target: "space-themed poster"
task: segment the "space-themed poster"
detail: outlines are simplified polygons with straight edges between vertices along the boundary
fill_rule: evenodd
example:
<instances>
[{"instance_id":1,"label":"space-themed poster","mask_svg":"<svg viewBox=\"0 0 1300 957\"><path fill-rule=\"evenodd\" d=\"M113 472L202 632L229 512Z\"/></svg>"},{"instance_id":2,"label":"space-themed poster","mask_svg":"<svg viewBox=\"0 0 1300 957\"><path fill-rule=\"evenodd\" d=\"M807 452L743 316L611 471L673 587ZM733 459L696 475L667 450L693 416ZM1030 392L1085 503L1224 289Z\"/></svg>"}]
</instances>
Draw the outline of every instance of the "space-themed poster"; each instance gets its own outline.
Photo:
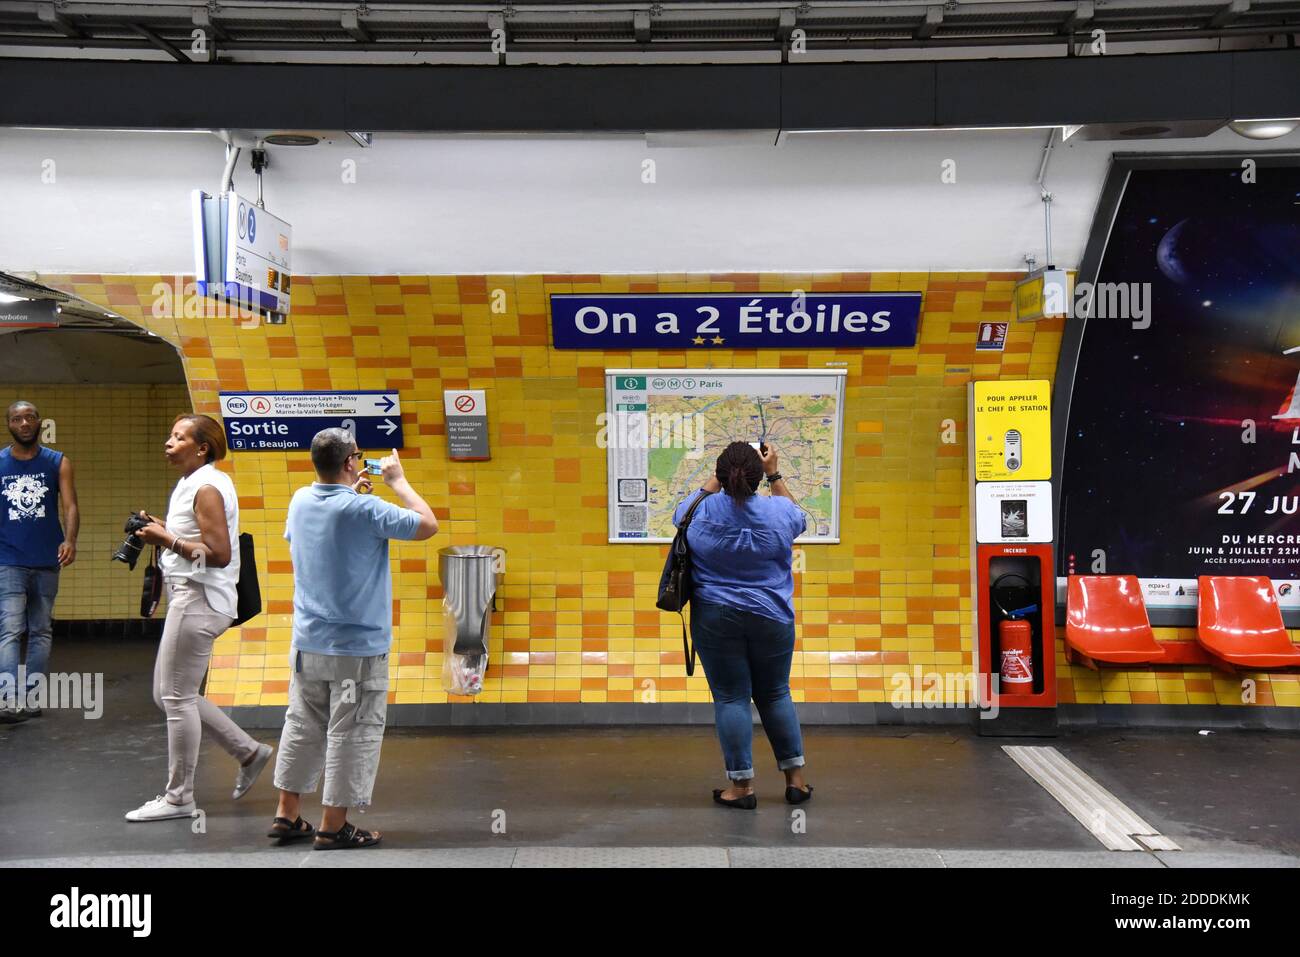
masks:
<instances>
[{"instance_id":1,"label":"space-themed poster","mask_svg":"<svg viewBox=\"0 0 1300 957\"><path fill-rule=\"evenodd\" d=\"M1119 303L1118 287L1144 303L1145 315L1093 315L1084 328L1064 442L1058 530L1057 574L1133 574L1142 579L1147 603L1153 607L1195 607L1198 575L1268 575L1283 607L1300 608L1300 165L1246 170L1238 161L1222 168L1140 169L1131 172L1102 260L1095 294Z\"/></svg>"}]
</instances>

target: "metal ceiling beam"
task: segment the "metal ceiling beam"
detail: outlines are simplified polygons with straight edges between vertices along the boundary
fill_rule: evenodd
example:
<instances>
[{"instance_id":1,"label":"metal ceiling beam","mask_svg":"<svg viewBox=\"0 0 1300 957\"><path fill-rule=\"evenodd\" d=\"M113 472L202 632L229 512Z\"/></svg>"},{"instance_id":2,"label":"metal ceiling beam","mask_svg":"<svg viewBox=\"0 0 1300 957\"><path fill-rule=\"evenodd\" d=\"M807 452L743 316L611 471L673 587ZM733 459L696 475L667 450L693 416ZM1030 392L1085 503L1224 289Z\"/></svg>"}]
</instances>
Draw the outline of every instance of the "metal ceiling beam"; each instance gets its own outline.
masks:
<instances>
[{"instance_id":1,"label":"metal ceiling beam","mask_svg":"<svg viewBox=\"0 0 1300 957\"><path fill-rule=\"evenodd\" d=\"M926 8L924 20L917 27L913 33L913 39L924 40L932 37L942 23L944 15L943 6L931 6Z\"/></svg>"},{"instance_id":2,"label":"metal ceiling beam","mask_svg":"<svg viewBox=\"0 0 1300 957\"><path fill-rule=\"evenodd\" d=\"M352 10L342 12L340 26L355 40L362 43L373 43L373 37L360 23L357 11Z\"/></svg>"},{"instance_id":3,"label":"metal ceiling beam","mask_svg":"<svg viewBox=\"0 0 1300 957\"><path fill-rule=\"evenodd\" d=\"M506 28L504 14L494 13L488 16L487 25L495 44L499 35L502 41L497 60L498 64L503 65L507 62L507 54L506 47L509 41L509 35Z\"/></svg>"},{"instance_id":4,"label":"metal ceiling beam","mask_svg":"<svg viewBox=\"0 0 1300 957\"><path fill-rule=\"evenodd\" d=\"M68 37L77 38L84 36L82 31L66 16L58 10L53 2L39 4L37 11L38 20L42 23L53 28Z\"/></svg>"},{"instance_id":5,"label":"metal ceiling beam","mask_svg":"<svg viewBox=\"0 0 1300 957\"><path fill-rule=\"evenodd\" d=\"M629 40L575 42L559 39L537 40L513 37L506 62L540 52L571 54L571 63L601 63L603 57L622 54L639 54L650 57L666 53L694 53L701 62L719 62L752 56L751 62L767 62L770 53L780 53L781 47L777 40L743 40L721 45L703 45L686 40L672 41L656 40L649 46ZM228 40L221 44L221 51L271 57L286 50L316 55L315 64L349 65L349 53L423 53L435 63L441 54L486 53L488 40L475 38L444 40L405 40L364 43L342 38L335 40ZM856 38L848 40L807 39L807 50L821 54L821 62L826 62L826 55L842 54L848 63L858 59L855 54L877 50L926 50L939 59L948 50L1034 47L1049 55L1055 47L1064 52L1063 39L1047 27L1041 32L1027 35L935 36L922 40L906 37ZM1122 44L1241 38L1288 38L1292 49L1300 42L1300 24L1292 31L1269 25L1254 25L1213 30L1207 28L1144 30L1106 28L1110 53L1123 55ZM0 32L0 46L66 49L71 54L60 62L79 58L87 50L149 50L155 48L144 38L46 37ZM645 59L645 65L655 65L655 59ZM626 62L638 62L634 56Z\"/></svg>"},{"instance_id":6,"label":"metal ceiling beam","mask_svg":"<svg viewBox=\"0 0 1300 957\"><path fill-rule=\"evenodd\" d=\"M721 2L712 3L641 3L480 5L389 3L363 4L366 29L433 29L444 23L485 23L488 15L510 9L512 21L521 28L596 23L631 28L637 14L652 15L656 25L694 27L704 32L725 30L727 21L762 19L792 8L791 0L768 2ZM71 1L57 5L46 0L8 0L4 5L10 17L27 15L69 37L80 32L72 17L93 33L95 27L133 21L162 34L165 27L192 20L201 11L211 16L219 9L221 19L236 29L242 25L295 24L301 29L338 27L345 14L361 17L354 2L252 2L248 0L226 0L218 6L210 0L179 0L158 4ZM946 4L949 22L977 27L982 19L997 16L999 28L1014 22L1015 17L1069 20L1080 5L1070 0L976 0ZM908 18L936 5L933 0L891 0L885 2L800 3L800 22L813 30L821 23L880 22L881 18ZM1250 8L1246 0L1225 4L1223 0L1110 0L1103 9L1106 17L1197 15L1190 11L1204 11L1205 22L1224 26ZM1284 28L1286 15L1297 12L1297 5L1274 3L1254 14L1275 16Z\"/></svg>"},{"instance_id":7,"label":"metal ceiling beam","mask_svg":"<svg viewBox=\"0 0 1300 957\"><path fill-rule=\"evenodd\" d=\"M191 22L194 26L205 31L211 37L221 40L228 40L229 36L226 32L213 18L212 12L208 7L192 10Z\"/></svg>"},{"instance_id":8,"label":"metal ceiling beam","mask_svg":"<svg viewBox=\"0 0 1300 957\"><path fill-rule=\"evenodd\" d=\"M1232 22L1251 9L1251 0L1230 0L1232 1L1223 7L1212 17L1208 24L1210 28L1220 28Z\"/></svg>"},{"instance_id":9,"label":"metal ceiling beam","mask_svg":"<svg viewBox=\"0 0 1300 957\"><path fill-rule=\"evenodd\" d=\"M188 56L155 32L138 24L127 24L126 28L145 39L149 44L167 54L178 62L188 63L192 62Z\"/></svg>"},{"instance_id":10,"label":"metal ceiling beam","mask_svg":"<svg viewBox=\"0 0 1300 957\"><path fill-rule=\"evenodd\" d=\"M1060 33L1068 36L1086 26L1093 20L1095 13L1094 0L1081 0L1067 17L1061 28Z\"/></svg>"}]
</instances>

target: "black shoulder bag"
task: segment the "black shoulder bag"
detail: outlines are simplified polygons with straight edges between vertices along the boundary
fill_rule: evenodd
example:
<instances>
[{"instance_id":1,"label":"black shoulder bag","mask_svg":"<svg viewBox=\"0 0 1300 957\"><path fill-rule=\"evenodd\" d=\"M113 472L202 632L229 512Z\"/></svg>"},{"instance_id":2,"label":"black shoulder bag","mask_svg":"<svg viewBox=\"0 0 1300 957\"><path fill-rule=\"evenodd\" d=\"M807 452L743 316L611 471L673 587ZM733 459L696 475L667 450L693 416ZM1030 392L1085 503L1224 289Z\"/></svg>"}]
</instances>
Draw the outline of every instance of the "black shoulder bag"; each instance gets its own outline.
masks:
<instances>
[{"instance_id":1,"label":"black shoulder bag","mask_svg":"<svg viewBox=\"0 0 1300 957\"><path fill-rule=\"evenodd\" d=\"M160 550L156 545L153 550L151 559L144 569L143 584L140 607L140 613L143 618L152 618L161 600L163 589L163 574L159 562Z\"/></svg>"},{"instance_id":2,"label":"black shoulder bag","mask_svg":"<svg viewBox=\"0 0 1300 957\"><path fill-rule=\"evenodd\" d=\"M239 537L240 572L236 587L237 593L237 616L232 626L241 625L261 613L262 604L255 560L253 537L248 533L241 533Z\"/></svg>"},{"instance_id":3,"label":"black shoulder bag","mask_svg":"<svg viewBox=\"0 0 1300 957\"><path fill-rule=\"evenodd\" d=\"M695 650L688 639L683 609L690 600L692 591L690 550L687 539L687 530L696 509L709 492L701 491L689 507L678 527L669 551L661 578L657 606L661 610L678 613L682 620L683 646L687 676L693 675L696 661Z\"/></svg>"}]
</instances>

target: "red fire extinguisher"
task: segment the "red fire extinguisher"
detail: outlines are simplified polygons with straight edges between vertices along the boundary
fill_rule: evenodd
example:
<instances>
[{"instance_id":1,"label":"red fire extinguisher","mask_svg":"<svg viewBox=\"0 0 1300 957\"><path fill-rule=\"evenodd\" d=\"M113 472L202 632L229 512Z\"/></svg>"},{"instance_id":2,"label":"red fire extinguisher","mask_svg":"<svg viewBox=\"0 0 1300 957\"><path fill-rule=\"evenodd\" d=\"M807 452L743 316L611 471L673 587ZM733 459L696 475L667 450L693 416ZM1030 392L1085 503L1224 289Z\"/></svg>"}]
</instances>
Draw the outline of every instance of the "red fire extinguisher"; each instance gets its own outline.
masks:
<instances>
[{"instance_id":1,"label":"red fire extinguisher","mask_svg":"<svg viewBox=\"0 0 1300 957\"><path fill-rule=\"evenodd\" d=\"M1020 618L1000 621L998 631L1000 667L1000 694L1031 694L1033 685L1032 648L1032 627L1026 619Z\"/></svg>"},{"instance_id":2,"label":"red fire extinguisher","mask_svg":"<svg viewBox=\"0 0 1300 957\"><path fill-rule=\"evenodd\" d=\"M998 626L998 646L996 650L999 662L1000 694L1026 695L1033 693L1032 627L1026 616L1037 609L1037 604L1032 603L1018 607L1020 597L1029 598L1033 593L1033 585L1021 575L1005 574L996 579L991 588L995 603L1004 616ZM1016 579L1024 585L1011 584L1008 579Z\"/></svg>"}]
</instances>

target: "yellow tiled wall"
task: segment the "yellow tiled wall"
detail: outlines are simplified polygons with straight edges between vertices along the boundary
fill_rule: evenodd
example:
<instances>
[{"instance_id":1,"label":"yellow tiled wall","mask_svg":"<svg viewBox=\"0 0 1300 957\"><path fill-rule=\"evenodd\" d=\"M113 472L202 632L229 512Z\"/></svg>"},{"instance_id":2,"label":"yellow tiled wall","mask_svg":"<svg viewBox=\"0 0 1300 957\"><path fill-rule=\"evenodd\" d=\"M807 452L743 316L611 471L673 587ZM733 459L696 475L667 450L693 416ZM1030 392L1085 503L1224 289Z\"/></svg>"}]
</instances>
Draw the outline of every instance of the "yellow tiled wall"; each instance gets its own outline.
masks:
<instances>
[{"instance_id":1,"label":"yellow tiled wall","mask_svg":"<svg viewBox=\"0 0 1300 957\"><path fill-rule=\"evenodd\" d=\"M888 702L896 673L965 673L970 657L967 490L964 472L966 385L972 378L1052 378L1060 345L1061 322L1012 324L1004 353L974 351L979 319L1009 319L1012 286L1019 273L391 276L295 277L289 324L247 329L231 318L187 318L183 302L170 305L156 294L173 276L42 276L43 281L119 312L180 346L196 410L216 414L218 390L400 389L407 473L439 516L443 531L431 542L394 545L394 702L441 702L441 616L436 551L447 544L491 544L508 550L503 610L495 616L491 664L481 702L541 702L708 701L703 671L685 677L678 620L654 609L655 591L666 547L607 544L605 452L595 444L607 367L821 368L838 362L847 370L840 545L805 547L807 571L796 578L797 645L791 681L796 701ZM739 351L711 345L687 351L572 352L551 350L547 296L554 292L784 292L797 288L813 291L921 291L923 300L920 341L915 348L886 350ZM208 694L221 705L285 704L293 576L282 532L289 495L312 478L305 452L234 454L227 464L241 495L242 527L257 537L266 613L218 640ZM1212 679L1207 670L1090 672L1066 664L1057 646L1061 701L1133 703L1240 703L1240 684ZM442 408L443 388L487 389L492 460L484 463L448 462ZM1296 676L1259 676L1257 703L1300 705ZM945 419L958 424L954 442L943 442Z\"/></svg>"},{"instance_id":2,"label":"yellow tiled wall","mask_svg":"<svg viewBox=\"0 0 1300 957\"><path fill-rule=\"evenodd\" d=\"M109 560L113 550L124 538L123 526L130 512L144 509L163 516L176 476L164 460L162 448L176 414L189 410L189 396L184 385L77 385L5 384L2 407L21 398L35 403L43 419L53 421L54 432L50 447L66 454L73 467L81 519L76 563L61 572L54 616L66 620L138 618L143 563L132 573L125 565Z\"/></svg>"}]
</instances>

